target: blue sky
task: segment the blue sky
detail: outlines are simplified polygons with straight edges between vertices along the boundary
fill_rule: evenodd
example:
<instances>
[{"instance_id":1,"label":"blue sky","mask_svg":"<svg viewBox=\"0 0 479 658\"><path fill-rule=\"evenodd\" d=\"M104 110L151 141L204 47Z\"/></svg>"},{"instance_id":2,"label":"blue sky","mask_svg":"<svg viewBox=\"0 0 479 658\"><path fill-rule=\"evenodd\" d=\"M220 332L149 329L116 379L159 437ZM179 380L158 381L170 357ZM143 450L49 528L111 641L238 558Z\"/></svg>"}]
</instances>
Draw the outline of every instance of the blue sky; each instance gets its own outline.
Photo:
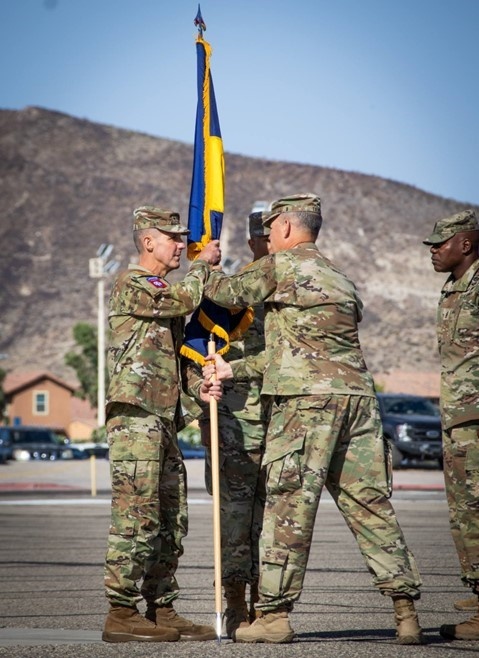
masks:
<instances>
[{"instance_id":1,"label":"blue sky","mask_svg":"<svg viewBox=\"0 0 479 658\"><path fill-rule=\"evenodd\" d=\"M207 28L205 36L213 47L212 70L225 151L239 154L326 166L385 177L463 202L479 204L479 0L203 0L200 5ZM196 63L194 19L198 3L188 0L0 0L0 109L19 109L32 104L98 122L192 143L196 108Z\"/></svg>"}]
</instances>

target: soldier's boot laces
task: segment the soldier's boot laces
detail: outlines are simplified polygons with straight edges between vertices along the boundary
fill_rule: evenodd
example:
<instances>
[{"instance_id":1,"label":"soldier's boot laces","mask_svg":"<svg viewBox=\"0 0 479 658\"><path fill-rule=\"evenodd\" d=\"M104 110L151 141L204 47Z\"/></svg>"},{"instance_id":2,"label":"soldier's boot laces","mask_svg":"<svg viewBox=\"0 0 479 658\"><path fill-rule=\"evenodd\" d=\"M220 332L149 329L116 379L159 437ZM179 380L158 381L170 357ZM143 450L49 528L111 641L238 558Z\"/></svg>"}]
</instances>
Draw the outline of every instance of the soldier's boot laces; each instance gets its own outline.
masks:
<instances>
[{"instance_id":1,"label":"soldier's boot laces","mask_svg":"<svg viewBox=\"0 0 479 658\"><path fill-rule=\"evenodd\" d=\"M141 642L167 642L178 641L180 638L180 634L176 629L160 627L143 617L135 607L119 606L112 606L107 616L102 636L102 641L115 643L132 641Z\"/></svg>"},{"instance_id":2,"label":"soldier's boot laces","mask_svg":"<svg viewBox=\"0 0 479 658\"><path fill-rule=\"evenodd\" d=\"M478 595L473 595L466 598L456 600L453 605L456 610L463 611L475 611L478 607L479 600L478 599Z\"/></svg>"},{"instance_id":3,"label":"soldier's boot laces","mask_svg":"<svg viewBox=\"0 0 479 658\"><path fill-rule=\"evenodd\" d=\"M164 606L158 606L155 604L148 604L146 614L146 618L155 623L159 627L175 630L180 634L180 640L197 641L216 640L216 632L213 626L196 624L177 614L171 603Z\"/></svg>"},{"instance_id":4,"label":"soldier's boot laces","mask_svg":"<svg viewBox=\"0 0 479 658\"><path fill-rule=\"evenodd\" d=\"M393 597L393 601L395 617L397 642L403 645L413 645L424 644L424 640L421 627L419 626L418 617L413 600L405 596Z\"/></svg>"},{"instance_id":5,"label":"soldier's boot laces","mask_svg":"<svg viewBox=\"0 0 479 658\"><path fill-rule=\"evenodd\" d=\"M250 585L249 598L249 622L252 623L260 616L260 612L255 609L255 605L259 600L259 585L258 580L254 580Z\"/></svg>"},{"instance_id":6,"label":"soldier's boot laces","mask_svg":"<svg viewBox=\"0 0 479 658\"><path fill-rule=\"evenodd\" d=\"M247 606L245 600L245 592L246 582L232 582L224 584L224 591L226 602L226 609L224 615L227 637L231 638L234 632L237 628L241 628L249 626L249 615Z\"/></svg>"},{"instance_id":7,"label":"soldier's boot laces","mask_svg":"<svg viewBox=\"0 0 479 658\"><path fill-rule=\"evenodd\" d=\"M476 614L471 618L457 625L442 625L440 628L440 634L444 639L451 640L479 640L479 610L477 602L476 604Z\"/></svg>"},{"instance_id":8,"label":"soldier's boot laces","mask_svg":"<svg viewBox=\"0 0 479 658\"><path fill-rule=\"evenodd\" d=\"M279 608L278 610L264 613L253 622L250 626L243 628L238 628L233 635L233 640L238 643L291 643L295 634L289 623L288 612Z\"/></svg>"}]
</instances>

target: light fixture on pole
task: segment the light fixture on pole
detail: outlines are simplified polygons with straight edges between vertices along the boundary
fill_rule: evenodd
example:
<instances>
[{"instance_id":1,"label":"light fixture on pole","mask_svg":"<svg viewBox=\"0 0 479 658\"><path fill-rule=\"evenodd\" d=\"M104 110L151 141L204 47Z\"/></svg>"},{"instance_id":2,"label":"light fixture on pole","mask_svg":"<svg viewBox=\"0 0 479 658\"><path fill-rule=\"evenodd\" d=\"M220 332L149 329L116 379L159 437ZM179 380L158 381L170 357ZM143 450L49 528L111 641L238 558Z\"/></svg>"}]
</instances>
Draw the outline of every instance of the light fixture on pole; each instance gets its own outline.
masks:
<instances>
[{"instance_id":1,"label":"light fixture on pole","mask_svg":"<svg viewBox=\"0 0 479 658\"><path fill-rule=\"evenodd\" d=\"M90 278L97 279L97 294L98 298L97 315L97 360L98 364L97 375L97 422L99 428L105 425L105 320L104 297L104 280L106 276L112 274L119 268L119 261L107 261L114 248L112 244L101 244L97 251L97 257L89 260L89 272Z\"/></svg>"}]
</instances>

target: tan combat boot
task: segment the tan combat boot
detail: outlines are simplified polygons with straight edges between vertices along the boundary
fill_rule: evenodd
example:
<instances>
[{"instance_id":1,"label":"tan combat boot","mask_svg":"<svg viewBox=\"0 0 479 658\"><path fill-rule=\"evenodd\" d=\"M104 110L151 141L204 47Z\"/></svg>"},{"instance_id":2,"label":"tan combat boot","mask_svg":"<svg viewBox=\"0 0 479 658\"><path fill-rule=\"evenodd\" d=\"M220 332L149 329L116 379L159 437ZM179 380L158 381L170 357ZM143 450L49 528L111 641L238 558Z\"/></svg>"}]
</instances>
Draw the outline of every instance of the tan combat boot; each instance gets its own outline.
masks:
<instances>
[{"instance_id":1,"label":"tan combat boot","mask_svg":"<svg viewBox=\"0 0 479 658\"><path fill-rule=\"evenodd\" d=\"M155 623L158 627L176 630L180 635L180 640L198 641L213 640L217 638L215 629L211 626L205 625L198 625L178 615L174 609L172 603L159 607L155 604L148 604L146 615L147 619Z\"/></svg>"},{"instance_id":2,"label":"tan combat boot","mask_svg":"<svg viewBox=\"0 0 479 658\"><path fill-rule=\"evenodd\" d=\"M479 640L479 609L476 608L477 612L473 617L457 625L442 625L440 628L440 634L444 639L451 640Z\"/></svg>"},{"instance_id":3,"label":"tan combat boot","mask_svg":"<svg viewBox=\"0 0 479 658\"><path fill-rule=\"evenodd\" d=\"M231 638L234 632L237 628L249 626L248 616L248 611L245 600L245 592L246 582L231 582L224 585L224 592L227 606L224 614L227 637Z\"/></svg>"},{"instance_id":4,"label":"tan combat boot","mask_svg":"<svg viewBox=\"0 0 479 658\"><path fill-rule=\"evenodd\" d=\"M167 642L178 641L180 637L180 633L175 629L159 627L142 616L136 608L124 606L112 606L107 616L102 637L102 641L115 643L132 641L147 642Z\"/></svg>"},{"instance_id":5,"label":"tan combat boot","mask_svg":"<svg viewBox=\"0 0 479 658\"><path fill-rule=\"evenodd\" d=\"M233 640L238 643L291 643L295 634L289 623L288 613L281 609L264 613L253 622L250 626L243 628L238 628L233 635Z\"/></svg>"},{"instance_id":6,"label":"tan combat boot","mask_svg":"<svg viewBox=\"0 0 479 658\"><path fill-rule=\"evenodd\" d=\"M249 610L249 620L251 624L260 616L260 612L255 609L255 605L259 600L259 584L257 579L250 584Z\"/></svg>"},{"instance_id":7,"label":"tan combat boot","mask_svg":"<svg viewBox=\"0 0 479 658\"><path fill-rule=\"evenodd\" d=\"M453 605L456 610L463 611L475 611L478 607L478 595L473 595L463 599L456 600Z\"/></svg>"},{"instance_id":8,"label":"tan combat boot","mask_svg":"<svg viewBox=\"0 0 479 658\"><path fill-rule=\"evenodd\" d=\"M396 627L397 643L404 645L416 645L425 643L420 625L419 627L418 617L413 600L405 596L394 596L393 601Z\"/></svg>"}]
</instances>

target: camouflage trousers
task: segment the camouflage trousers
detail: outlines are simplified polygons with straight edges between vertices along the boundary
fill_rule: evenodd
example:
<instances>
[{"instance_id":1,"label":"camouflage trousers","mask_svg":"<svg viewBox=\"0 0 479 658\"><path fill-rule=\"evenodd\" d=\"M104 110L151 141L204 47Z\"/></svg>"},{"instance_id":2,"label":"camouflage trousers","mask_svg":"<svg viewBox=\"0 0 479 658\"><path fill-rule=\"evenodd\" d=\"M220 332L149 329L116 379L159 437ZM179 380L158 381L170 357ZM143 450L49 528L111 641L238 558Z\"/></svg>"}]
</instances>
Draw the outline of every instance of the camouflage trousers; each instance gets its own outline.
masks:
<instances>
[{"instance_id":1,"label":"camouflage trousers","mask_svg":"<svg viewBox=\"0 0 479 658\"><path fill-rule=\"evenodd\" d=\"M448 429L443 431L444 472L446 493L448 502L451 531L460 563L462 579L465 585L474 586L479 590L479 422L475 421Z\"/></svg>"},{"instance_id":2,"label":"camouflage trousers","mask_svg":"<svg viewBox=\"0 0 479 658\"><path fill-rule=\"evenodd\" d=\"M264 472L261 467L266 433L266 422L240 419L232 415L219 414L220 451L219 449L220 510L222 566L222 582L240 581L250 583L259 578L259 536L261 531L265 498L265 483ZM208 492L212 495L211 460L210 450L207 449L205 468L205 481Z\"/></svg>"},{"instance_id":3,"label":"camouflage trousers","mask_svg":"<svg viewBox=\"0 0 479 658\"><path fill-rule=\"evenodd\" d=\"M391 464L386 452L376 399L371 397L341 395L321 396L287 397L275 398L266 443L267 496L260 545L260 600L256 607L262 610L272 610L283 605L291 609L301 593L311 546L314 525L323 485L327 488L351 530L377 587L384 595L403 594L419 599L420 578L413 556L407 547L389 499L392 487Z\"/></svg>"},{"instance_id":4,"label":"camouflage trousers","mask_svg":"<svg viewBox=\"0 0 479 658\"><path fill-rule=\"evenodd\" d=\"M186 473L182 457L177 443L176 430L173 423L134 406L116 403L109 414L106 425L108 437L112 491L111 520L105 566L105 584L106 596L111 603L133 606L142 598L151 603L165 604L177 598L179 589L175 576L179 558L183 552L182 541L187 533ZM142 578L141 593L138 584Z\"/></svg>"}]
</instances>

